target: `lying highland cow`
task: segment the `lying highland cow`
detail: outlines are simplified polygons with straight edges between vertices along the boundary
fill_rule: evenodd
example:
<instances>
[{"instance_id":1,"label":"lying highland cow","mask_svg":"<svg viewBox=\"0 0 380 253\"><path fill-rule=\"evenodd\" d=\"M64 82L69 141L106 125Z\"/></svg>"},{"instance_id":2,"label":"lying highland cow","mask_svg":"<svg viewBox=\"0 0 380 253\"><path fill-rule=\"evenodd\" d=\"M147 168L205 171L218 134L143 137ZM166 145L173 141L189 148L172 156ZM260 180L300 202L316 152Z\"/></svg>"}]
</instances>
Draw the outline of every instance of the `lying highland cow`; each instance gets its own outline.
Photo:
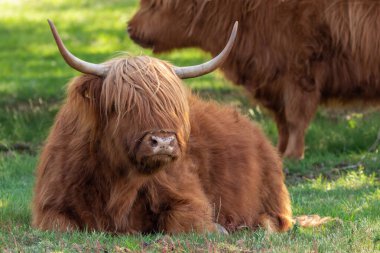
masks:
<instances>
[{"instance_id":1,"label":"lying highland cow","mask_svg":"<svg viewBox=\"0 0 380 253\"><path fill-rule=\"evenodd\" d=\"M257 101L273 113L279 133L278 149L285 157L302 158L304 154L304 138L305 132L316 111L319 104L334 101L343 104L358 102L367 104L380 102L380 1L366 0L244 0L191 0L187 1L171 0L166 1L156 0L141 0L139 10L129 22L128 31L132 39L142 46L151 47L156 52L166 51L174 48L191 47L198 47L214 55L219 52L227 35L223 32L230 29L232 21L236 20L240 21L240 32L235 46L229 58L222 67L227 77L235 83L244 85Z\"/></svg>"},{"instance_id":2,"label":"lying highland cow","mask_svg":"<svg viewBox=\"0 0 380 253\"><path fill-rule=\"evenodd\" d=\"M235 26L227 46L219 56L207 63L198 66L179 68L157 59L144 56L118 58L99 65L85 62L75 57L65 48L52 23L50 25L61 53L69 65L85 74L77 78L69 85L67 100L58 114L41 156L38 168L33 207L33 225L39 229L65 231L86 229L119 233L150 232L163 232L167 233L215 231L217 222L231 232L242 226L253 228L264 227L274 231L287 231L292 225L289 195L284 182L280 158L260 129L234 110L209 102L204 102L185 88L180 78L194 77L212 71L223 62L231 49L237 30Z\"/></svg>"}]
</instances>

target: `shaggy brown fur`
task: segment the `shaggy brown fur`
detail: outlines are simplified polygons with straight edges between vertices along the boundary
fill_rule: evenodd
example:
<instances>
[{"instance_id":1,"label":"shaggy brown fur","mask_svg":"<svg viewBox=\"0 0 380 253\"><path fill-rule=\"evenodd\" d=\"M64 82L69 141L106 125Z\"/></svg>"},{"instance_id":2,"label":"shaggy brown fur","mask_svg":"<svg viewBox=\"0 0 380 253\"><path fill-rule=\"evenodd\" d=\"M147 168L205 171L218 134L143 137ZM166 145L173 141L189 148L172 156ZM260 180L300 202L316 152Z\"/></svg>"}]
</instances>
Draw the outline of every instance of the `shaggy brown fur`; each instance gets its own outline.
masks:
<instances>
[{"instance_id":1,"label":"shaggy brown fur","mask_svg":"<svg viewBox=\"0 0 380 253\"><path fill-rule=\"evenodd\" d=\"M223 67L226 76L235 83L244 85L253 95L256 100L273 113L279 133L278 149L287 157L302 158L304 153L304 138L305 132L316 111L319 104L333 102L343 104L360 102L366 105L380 102L380 2L371 0L209 0L169 1L155 0L142 0L139 10L129 23L128 31L132 39L141 45L151 47L157 52L183 47L196 46L216 55L222 47L234 20L239 20L239 34L233 50Z\"/></svg>"},{"instance_id":2,"label":"shaggy brown fur","mask_svg":"<svg viewBox=\"0 0 380 253\"><path fill-rule=\"evenodd\" d=\"M108 62L112 69L105 78L88 75L79 76L69 85L67 101L60 110L40 158L33 204L33 226L45 230L69 231L86 229L119 233L150 232L165 232L169 233L215 231L218 222L232 232L242 226L253 228L261 226L276 231L287 231L292 225L289 195L283 180L281 161L276 151L267 140L259 128L234 110L201 100L185 89L181 81L174 73L170 65L157 59L142 56L116 59ZM163 129L175 132L179 147L179 156L175 159L151 164L149 172L139 165L138 155L145 133Z\"/></svg>"}]
</instances>

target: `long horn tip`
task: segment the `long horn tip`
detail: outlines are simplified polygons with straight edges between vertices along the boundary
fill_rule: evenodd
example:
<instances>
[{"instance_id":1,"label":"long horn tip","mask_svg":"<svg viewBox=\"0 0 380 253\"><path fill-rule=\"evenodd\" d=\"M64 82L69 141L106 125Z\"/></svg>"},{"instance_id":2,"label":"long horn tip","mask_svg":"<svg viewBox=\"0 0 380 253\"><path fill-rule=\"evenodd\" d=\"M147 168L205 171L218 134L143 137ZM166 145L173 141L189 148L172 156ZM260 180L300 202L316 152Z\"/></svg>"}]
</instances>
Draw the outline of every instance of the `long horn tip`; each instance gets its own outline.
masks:
<instances>
[{"instance_id":1,"label":"long horn tip","mask_svg":"<svg viewBox=\"0 0 380 253\"><path fill-rule=\"evenodd\" d=\"M233 30L236 30L238 28L239 22L240 21L235 21L234 23Z\"/></svg>"},{"instance_id":2,"label":"long horn tip","mask_svg":"<svg viewBox=\"0 0 380 253\"><path fill-rule=\"evenodd\" d=\"M56 37L57 33L57 31L55 26L53 22L54 21L52 21L49 19L47 19L47 21L50 27L51 31L52 32L54 37L57 39Z\"/></svg>"},{"instance_id":3,"label":"long horn tip","mask_svg":"<svg viewBox=\"0 0 380 253\"><path fill-rule=\"evenodd\" d=\"M54 27L54 23L49 19L47 19L47 21L50 27Z\"/></svg>"},{"instance_id":4,"label":"long horn tip","mask_svg":"<svg viewBox=\"0 0 380 253\"><path fill-rule=\"evenodd\" d=\"M63 43L53 22L49 19L47 19L48 22L52 33L56 43L61 55L68 65L82 73L90 74L100 76L104 76L106 75L108 71L108 67L104 65L100 64L95 64L83 61L72 54L67 50Z\"/></svg>"},{"instance_id":5,"label":"long horn tip","mask_svg":"<svg viewBox=\"0 0 380 253\"><path fill-rule=\"evenodd\" d=\"M231 35L231 37L235 37L237 33L238 29L239 23L238 21L235 21L233 27Z\"/></svg>"},{"instance_id":6,"label":"long horn tip","mask_svg":"<svg viewBox=\"0 0 380 253\"><path fill-rule=\"evenodd\" d=\"M186 67L175 67L174 70L178 77L182 78L183 79L195 77L199 76L204 75L211 72L217 68L218 67L222 65L228 56L232 49L237 36L238 26L239 21L235 21L229 38L226 45L222 51L215 57L211 60L205 63L199 65Z\"/></svg>"}]
</instances>

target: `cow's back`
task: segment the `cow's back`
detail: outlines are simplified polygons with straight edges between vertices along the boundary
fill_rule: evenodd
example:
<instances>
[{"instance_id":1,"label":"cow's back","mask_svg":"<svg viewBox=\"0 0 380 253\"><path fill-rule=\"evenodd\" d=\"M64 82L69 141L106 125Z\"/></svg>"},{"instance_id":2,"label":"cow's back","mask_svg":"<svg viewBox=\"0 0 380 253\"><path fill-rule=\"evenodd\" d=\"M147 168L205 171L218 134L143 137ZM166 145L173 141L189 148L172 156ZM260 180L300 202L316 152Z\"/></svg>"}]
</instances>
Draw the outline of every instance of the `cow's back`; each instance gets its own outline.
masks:
<instances>
[{"instance_id":1,"label":"cow's back","mask_svg":"<svg viewBox=\"0 0 380 253\"><path fill-rule=\"evenodd\" d=\"M190 107L191 131L188 151L199 173L203 187L210 200L214 210L214 215L217 222L232 230L242 225L257 226L260 220L260 215L270 212L274 214L280 214L284 216L291 217L289 196L283 181L281 161L277 152L272 146L258 127L232 108L222 107L216 103L204 102L196 98L192 98ZM286 226L291 226L285 220Z\"/></svg>"}]
</instances>

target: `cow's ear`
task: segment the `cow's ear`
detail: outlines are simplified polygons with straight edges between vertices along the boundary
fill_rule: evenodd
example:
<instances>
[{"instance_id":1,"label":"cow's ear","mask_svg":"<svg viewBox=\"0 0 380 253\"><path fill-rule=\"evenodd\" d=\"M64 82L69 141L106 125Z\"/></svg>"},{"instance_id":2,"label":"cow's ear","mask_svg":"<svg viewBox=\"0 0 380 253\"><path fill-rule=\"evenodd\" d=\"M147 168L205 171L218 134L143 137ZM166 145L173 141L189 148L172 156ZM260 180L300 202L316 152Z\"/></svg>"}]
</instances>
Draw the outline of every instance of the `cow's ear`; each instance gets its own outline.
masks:
<instances>
[{"instance_id":1,"label":"cow's ear","mask_svg":"<svg viewBox=\"0 0 380 253\"><path fill-rule=\"evenodd\" d=\"M81 79L79 83L81 84L76 87L76 90L83 99L87 101L98 101L100 97L101 90L103 79L100 77L95 76L91 75L86 75L79 78Z\"/></svg>"}]
</instances>

